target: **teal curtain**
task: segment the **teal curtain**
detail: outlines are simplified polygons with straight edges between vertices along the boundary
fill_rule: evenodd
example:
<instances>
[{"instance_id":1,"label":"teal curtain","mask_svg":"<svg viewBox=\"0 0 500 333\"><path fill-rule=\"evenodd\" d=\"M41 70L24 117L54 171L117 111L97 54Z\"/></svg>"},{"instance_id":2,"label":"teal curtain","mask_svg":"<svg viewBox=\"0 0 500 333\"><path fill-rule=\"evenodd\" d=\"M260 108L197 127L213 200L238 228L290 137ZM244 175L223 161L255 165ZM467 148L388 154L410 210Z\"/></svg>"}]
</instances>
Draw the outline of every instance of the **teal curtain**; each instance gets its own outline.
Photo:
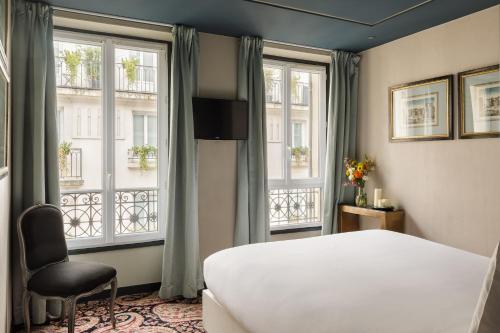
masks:
<instances>
[{"instance_id":1,"label":"teal curtain","mask_svg":"<svg viewBox=\"0 0 500 333\"><path fill-rule=\"evenodd\" d=\"M14 6L12 40L12 131L11 135L12 157L11 175L12 183L12 226L13 258L13 311L15 324L22 322L21 297L22 289L19 262L19 250L17 239L16 220L22 211L36 203L48 203L59 205L58 154L58 147L56 117L56 93L53 36L52 9L46 4L19 0L13 2ZM45 301L33 298L32 305L33 323L45 322L46 312ZM49 309L54 315L60 312L60 302L51 302Z\"/></svg>"},{"instance_id":2,"label":"teal curtain","mask_svg":"<svg viewBox=\"0 0 500 333\"><path fill-rule=\"evenodd\" d=\"M322 232L324 234L337 233L338 205L343 202L351 202L354 198L354 190L343 186L344 176L343 161L344 157L355 157L356 149L356 128L358 108L358 88L359 56L348 52L340 51L333 51L330 70L329 104L327 118L328 123L327 132L327 144L324 191L324 209L323 214L324 218Z\"/></svg>"},{"instance_id":3,"label":"teal curtain","mask_svg":"<svg viewBox=\"0 0 500 333\"><path fill-rule=\"evenodd\" d=\"M263 42L260 37L241 37L239 52L238 71L238 99L248 101L248 140L242 140L237 142L237 202L234 241L235 246L268 241L269 235L268 192L266 154L266 125L265 102L265 92L263 68Z\"/></svg>"},{"instance_id":4,"label":"teal curtain","mask_svg":"<svg viewBox=\"0 0 500 333\"><path fill-rule=\"evenodd\" d=\"M197 94L198 57L199 49L198 35L195 29L182 26L175 26L173 30L172 64L171 73L171 105L169 119L169 145L166 218L167 226L163 260L162 284L159 295L165 299L180 295L189 298L196 297L198 290L203 289L203 281L199 251L197 160L197 146L194 136L192 101L192 97Z\"/></svg>"}]
</instances>

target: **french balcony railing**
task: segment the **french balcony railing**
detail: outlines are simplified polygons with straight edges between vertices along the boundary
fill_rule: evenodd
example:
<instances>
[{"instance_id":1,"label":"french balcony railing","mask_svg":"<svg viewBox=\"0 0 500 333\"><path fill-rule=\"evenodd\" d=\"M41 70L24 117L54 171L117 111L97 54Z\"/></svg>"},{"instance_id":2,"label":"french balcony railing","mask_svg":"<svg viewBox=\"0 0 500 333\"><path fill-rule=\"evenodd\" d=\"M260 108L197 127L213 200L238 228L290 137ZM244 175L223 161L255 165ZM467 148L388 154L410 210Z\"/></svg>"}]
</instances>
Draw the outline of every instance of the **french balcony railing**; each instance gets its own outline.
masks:
<instances>
[{"instance_id":1,"label":"french balcony railing","mask_svg":"<svg viewBox=\"0 0 500 333\"><path fill-rule=\"evenodd\" d=\"M115 66L115 89L120 92L142 93L153 94L157 94L157 85L156 81L157 73L157 68L153 66L136 65L135 74L135 80L130 80L125 69L121 63L117 63Z\"/></svg>"},{"instance_id":2,"label":"french balcony railing","mask_svg":"<svg viewBox=\"0 0 500 333\"><path fill-rule=\"evenodd\" d=\"M83 185L84 181L82 177L82 148L71 148L70 153L66 157L64 161L60 161L60 185L64 187L75 186L79 186Z\"/></svg>"},{"instance_id":3,"label":"french balcony railing","mask_svg":"<svg viewBox=\"0 0 500 333\"><path fill-rule=\"evenodd\" d=\"M291 97L291 101L292 105L303 106L309 106L309 93L310 95L309 83L299 82L292 89ZM265 97L267 103L273 103L278 104L282 102L282 81L280 80L273 79L267 82L268 86L266 86L266 93Z\"/></svg>"},{"instance_id":4,"label":"french balcony railing","mask_svg":"<svg viewBox=\"0 0 500 333\"><path fill-rule=\"evenodd\" d=\"M274 227L291 226L305 224L317 224L321 223L321 188L317 187L309 188L274 189L269 189L269 208L270 226Z\"/></svg>"},{"instance_id":5,"label":"french balcony railing","mask_svg":"<svg viewBox=\"0 0 500 333\"><path fill-rule=\"evenodd\" d=\"M74 73L65 62L64 57L55 57L56 77L56 86L60 88L68 88L94 90L99 90L102 88L101 73L101 62L97 61L83 61L75 67ZM134 80L130 80L124 67L121 63L115 63L115 90L119 92L150 94L157 94L157 67L153 66L135 65Z\"/></svg>"},{"instance_id":6,"label":"french balcony railing","mask_svg":"<svg viewBox=\"0 0 500 333\"><path fill-rule=\"evenodd\" d=\"M133 149L129 149L128 152L128 168L133 169L137 169L141 168L140 157L135 153ZM155 169L157 165L157 157L156 153L152 152L151 152L147 154L146 159L146 163L147 169Z\"/></svg>"},{"instance_id":7,"label":"french balcony railing","mask_svg":"<svg viewBox=\"0 0 500 333\"><path fill-rule=\"evenodd\" d=\"M158 188L138 188L134 189L120 189L114 192L114 208L115 214L114 227L115 235L120 235L158 231L158 212L157 208L158 200ZM103 210L102 191L98 190L85 190L81 191L66 191L61 193L61 209L63 213L65 235L67 239L98 238L103 236Z\"/></svg>"},{"instance_id":8,"label":"french balcony railing","mask_svg":"<svg viewBox=\"0 0 500 333\"><path fill-rule=\"evenodd\" d=\"M72 72L65 62L64 57L55 57L56 79L56 86L62 88L71 88L84 89L97 90L101 89L101 82L100 78L101 74L101 63L96 61L86 61L81 63L76 66L74 72Z\"/></svg>"}]
</instances>

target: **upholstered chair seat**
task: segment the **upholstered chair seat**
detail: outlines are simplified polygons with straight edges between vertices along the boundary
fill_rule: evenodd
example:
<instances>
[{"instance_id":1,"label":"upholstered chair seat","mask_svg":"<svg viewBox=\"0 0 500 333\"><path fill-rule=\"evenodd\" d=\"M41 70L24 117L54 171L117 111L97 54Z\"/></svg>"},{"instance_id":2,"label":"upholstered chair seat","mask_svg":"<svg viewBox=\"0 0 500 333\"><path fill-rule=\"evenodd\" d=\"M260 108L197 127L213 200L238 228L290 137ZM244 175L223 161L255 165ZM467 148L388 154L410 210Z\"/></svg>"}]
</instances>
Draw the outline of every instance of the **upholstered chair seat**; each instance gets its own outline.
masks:
<instances>
[{"instance_id":1,"label":"upholstered chair seat","mask_svg":"<svg viewBox=\"0 0 500 333\"><path fill-rule=\"evenodd\" d=\"M34 274L28 282L28 290L43 296L57 296L62 298L66 298L73 295L78 295L90 292L103 284L109 283L109 281L116 277L116 270L112 267L102 264L83 262L61 262L49 266Z\"/></svg>"}]
</instances>

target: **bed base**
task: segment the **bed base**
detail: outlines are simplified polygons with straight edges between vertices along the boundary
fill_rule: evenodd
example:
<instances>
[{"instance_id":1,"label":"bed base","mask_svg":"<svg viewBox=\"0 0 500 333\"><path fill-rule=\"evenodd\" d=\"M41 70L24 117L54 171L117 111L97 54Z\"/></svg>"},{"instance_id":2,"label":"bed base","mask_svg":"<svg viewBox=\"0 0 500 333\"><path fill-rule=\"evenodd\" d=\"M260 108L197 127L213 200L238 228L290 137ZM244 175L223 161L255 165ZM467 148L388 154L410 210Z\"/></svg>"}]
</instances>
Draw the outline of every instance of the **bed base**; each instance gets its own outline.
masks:
<instances>
[{"instance_id":1,"label":"bed base","mask_svg":"<svg viewBox=\"0 0 500 333\"><path fill-rule=\"evenodd\" d=\"M250 333L243 328L225 308L219 303L213 294L208 288L203 291L203 328L209 333Z\"/></svg>"}]
</instances>

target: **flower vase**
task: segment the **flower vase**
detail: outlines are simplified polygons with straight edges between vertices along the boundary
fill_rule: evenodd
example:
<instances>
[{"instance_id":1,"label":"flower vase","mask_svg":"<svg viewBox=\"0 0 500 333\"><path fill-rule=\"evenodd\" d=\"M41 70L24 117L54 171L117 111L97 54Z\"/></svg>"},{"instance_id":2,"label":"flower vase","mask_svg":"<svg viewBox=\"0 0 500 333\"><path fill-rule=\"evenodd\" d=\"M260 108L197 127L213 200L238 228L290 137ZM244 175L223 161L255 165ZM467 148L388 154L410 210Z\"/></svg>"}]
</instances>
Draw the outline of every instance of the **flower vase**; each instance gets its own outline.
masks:
<instances>
[{"instance_id":1,"label":"flower vase","mask_svg":"<svg viewBox=\"0 0 500 333\"><path fill-rule=\"evenodd\" d=\"M355 203L357 207L366 207L367 205L367 195L364 189L364 187L357 187L357 193L355 199Z\"/></svg>"}]
</instances>

